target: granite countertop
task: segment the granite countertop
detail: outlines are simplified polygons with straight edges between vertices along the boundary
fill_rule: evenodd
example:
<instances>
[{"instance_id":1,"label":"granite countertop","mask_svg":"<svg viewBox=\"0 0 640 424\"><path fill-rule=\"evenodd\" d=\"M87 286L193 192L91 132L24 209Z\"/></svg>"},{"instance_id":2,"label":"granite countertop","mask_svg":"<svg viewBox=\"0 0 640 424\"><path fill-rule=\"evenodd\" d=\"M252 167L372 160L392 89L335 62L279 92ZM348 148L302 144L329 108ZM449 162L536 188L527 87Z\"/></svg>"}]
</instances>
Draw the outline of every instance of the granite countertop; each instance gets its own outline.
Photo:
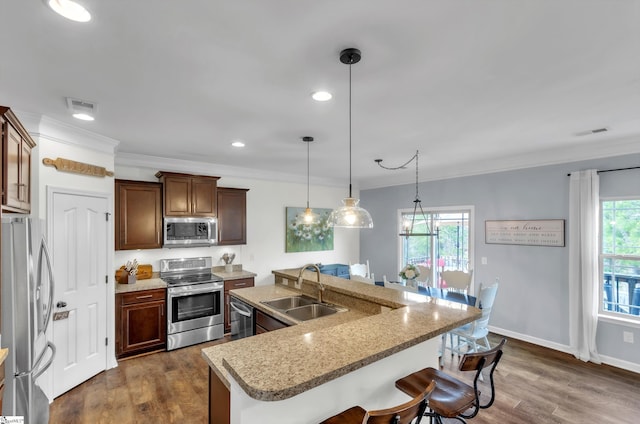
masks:
<instances>
[{"instance_id":1,"label":"granite countertop","mask_svg":"<svg viewBox=\"0 0 640 424\"><path fill-rule=\"evenodd\" d=\"M333 291L379 304L381 313L371 314L354 309L271 332L203 349L202 354L213 370L228 387L230 375L250 397L255 399L269 401L286 399L353 371L366 365L432 338L480 317L481 311L473 307L411 293L343 279L322 274L321 279L327 291ZM231 290L233 295L282 320L292 320L261 304L260 300L267 300L300 293L293 288L277 285ZM299 269L274 271L275 276L296 280ZM305 280L315 282L316 274L308 270L304 275Z\"/></svg>"},{"instance_id":2,"label":"granite countertop","mask_svg":"<svg viewBox=\"0 0 640 424\"><path fill-rule=\"evenodd\" d=\"M158 273L154 273L154 278L142 280L137 280L135 284L124 284L116 283L115 292L116 294L121 293L125 293L151 289L166 288L167 284L163 280L159 278ZM258 275L249 271L242 270L241 267L234 268L233 272L225 272L223 267L215 267L211 270L216 276L225 280L231 280L256 277Z\"/></svg>"},{"instance_id":3,"label":"granite countertop","mask_svg":"<svg viewBox=\"0 0 640 424\"><path fill-rule=\"evenodd\" d=\"M162 289L167 287L167 285L164 281L159 278L150 278L152 279L138 280L133 284L124 284L116 283L115 292L116 294L134 292L143 290L158 289Z\"/></svg>"},{"instance_id":4,"label":"granite countertop","mask_svg":"<svg viewBox=\"0 0 640 424\"><path fill-rule=\"evenodd\" d=\"M0 365L2 365L6 359L8 355L8 348L2 348L4 349L0 349Z\"/></svg>"},{"instance_id":5,"label":"granite countertop","mask_svg":"<svg viewBox=\"0 0 640 424\"><path fill-rule=\"evenodd\" d=\"M243 270L235 270L231 272L227 272L223 270L217 270L214 267L213 274L225 280L233 280L238 279L251 278L257 276L255 273Z\"/></svg>"}]
</instances>

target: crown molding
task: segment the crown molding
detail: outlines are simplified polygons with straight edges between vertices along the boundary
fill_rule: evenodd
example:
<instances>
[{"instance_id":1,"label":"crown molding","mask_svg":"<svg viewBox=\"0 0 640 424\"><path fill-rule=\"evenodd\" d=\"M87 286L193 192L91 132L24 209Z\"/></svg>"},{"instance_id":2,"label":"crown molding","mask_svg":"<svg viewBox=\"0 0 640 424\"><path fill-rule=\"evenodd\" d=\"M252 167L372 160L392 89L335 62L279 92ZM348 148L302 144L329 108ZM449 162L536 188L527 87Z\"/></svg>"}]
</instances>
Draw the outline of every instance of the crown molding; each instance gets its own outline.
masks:
<instances>
[{"instance_id":1,"label":"crown molding","mask_svg":"<svg viewBox=\"0 0 640 424\"><path fill-rule=\"evenodd\" d=\"M252 168L238 167L212 163L208 163L178 159L153 156L122 152L118 152L115 158L115 166L143 167L158 170L216 176L242 178L273 181L288 182L298 182L302 177L298 175L261 170ZM344 185L344 181L339 181L335 179L323 178L311 178L311 182L315 185L334 187L338 187Z\"/></svg>"},{"instance_id":2,"label":"crown molding","mask_svg":"<svg viewBox=\"0 0 640 424\"><path fill-rule=\"evenodd\" d=\"M117 140L65 123L50 118L46 116L27 112L15 111L16 114L27 129L32 137L43 139L54 142L69 145L81 147L108 154L114 155L116 149L120 142Z\"/></svg>"}]
</instances>

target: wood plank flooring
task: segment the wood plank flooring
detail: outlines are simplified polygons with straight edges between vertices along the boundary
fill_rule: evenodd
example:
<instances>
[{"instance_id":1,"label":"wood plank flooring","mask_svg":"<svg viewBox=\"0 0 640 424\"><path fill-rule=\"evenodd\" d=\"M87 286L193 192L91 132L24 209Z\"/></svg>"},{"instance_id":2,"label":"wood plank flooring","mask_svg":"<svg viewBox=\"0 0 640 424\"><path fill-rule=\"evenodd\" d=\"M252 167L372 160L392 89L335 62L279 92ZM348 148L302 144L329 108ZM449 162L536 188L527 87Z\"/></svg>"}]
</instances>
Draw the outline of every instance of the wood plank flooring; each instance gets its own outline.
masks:
<instances>
[{"instance_id":1,"label":"wood plank flooring","mask_svg":"<svg viewBox=\"0 0 640 424\"><path fill-rule=\"evenodd\" d=\"M490 409L482 410L476 418L469 420L469 424L554 423L570 424L597 423L634 424L640 422L640 375L604 365L585 364L569 355L509 338L505 348L505 354L496 371L497 399ZM205 424L207 419L208 366L199 353L203 347L227 341L223 339L218 341L168 352L163 352L119 362L119 367L104 372L57 398L52 404L50 423L141 423L174 423ZM457 356L452 359L447 351L444 367L445 372L457 375ZM494 345L500 337L492 335L490 339Z\"/></svg>"}]
</instances>

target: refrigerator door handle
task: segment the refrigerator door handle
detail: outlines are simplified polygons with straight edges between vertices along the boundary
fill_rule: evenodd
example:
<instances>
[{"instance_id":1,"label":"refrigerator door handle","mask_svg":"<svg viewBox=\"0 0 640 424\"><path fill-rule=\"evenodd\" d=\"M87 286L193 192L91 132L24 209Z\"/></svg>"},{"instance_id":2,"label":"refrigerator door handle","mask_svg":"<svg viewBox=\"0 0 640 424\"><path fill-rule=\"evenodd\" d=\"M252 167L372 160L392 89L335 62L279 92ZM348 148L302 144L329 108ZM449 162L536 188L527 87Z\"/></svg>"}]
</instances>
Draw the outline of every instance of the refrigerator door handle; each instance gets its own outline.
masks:
<instances>
[{"instance_id":1,"label":"refrigerator door handle","mask_svg":"<svg viewBox=\"0 0 640 424\"><path fill-rule=\"evenodd\" d=\"M30 370L15 374L15 377L19 378L33 374L32 376L33 382L43 373L48 369L53 362L56 350L55 346L52 342L48 342L46 347L39 356L34 365ZM47 348L51 350L51 356L47 362L44 366L40 367L40 364L44 358L47 351Z\"/></svg>"},{"instance_id":2,"label":"refrigerator door handle","mask_svg":"<svg viewBox=\"0 0 640 424\"><path fill-rule=\"evenodd\" d=\"M54 297L54 279L53 270L51 264L50 255L44 238L41 239L40 251L38 261L38 287L41 288L42 282L42 258L45 257L49 279L48 277L49 285L49 297L46 309L42 311L43 315L43 322L42 331L45 331L49 323L52 313Z\"/></svg>"}]
</instances>

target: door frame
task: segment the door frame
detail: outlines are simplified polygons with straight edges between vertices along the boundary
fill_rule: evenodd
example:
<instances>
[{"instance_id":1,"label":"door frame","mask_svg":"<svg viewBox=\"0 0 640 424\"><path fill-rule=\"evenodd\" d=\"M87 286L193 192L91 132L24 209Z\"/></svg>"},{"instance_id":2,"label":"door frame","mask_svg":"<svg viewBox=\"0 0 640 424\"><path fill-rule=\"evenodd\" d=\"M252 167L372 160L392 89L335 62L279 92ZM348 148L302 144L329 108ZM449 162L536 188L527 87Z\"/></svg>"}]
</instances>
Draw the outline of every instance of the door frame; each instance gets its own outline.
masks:
<instances>
[{"instance_id":1,"label":"door frame","mask_svg":"<svg viewBox=\"0 0 640 424\"><path fill-rule=\"evenodd\" d=\"M435 207L427 206L423 208L426 215L430 215L434 213L441 213L465 211L469 210L469 269L473 270L475 267L475 205L452 205L450 206L443 206ZM403 247L402 242L402 237L398 236L397 246L396 250L397 254L397 265L398 273L404 265L402 251ZM402 217L403 213L411 213L415 210L412 208L406 208L404 209L398 209L397 214L396 228L399 229L402 224ZM469 289L470 293L474 293L475 271L473 272L471 285ZM435 244L431 242L431 257L434 258L435 248ZM432 240L436 236L431 236Z\"/></svg>"},{"instance_id":2,"label":"door frame","mask_svg":"<svg viewBox=\"0 0 640 424\"><path fill-rule=\"evenodd\" d=\"M47 223L47 240L52 240L53 234L52 225L49 224L53 222L53 209L49 206L53 204L53 197L57 194L61 194L72 195L105 199L107 203L107 212L109 215L109 225L107 226L106 267L108 277L106 307L106 334L109 340L106 353L106 358L104 366L104 371L118 366L115 355L115 273L109 272L109 270L113 270L114 235L113 214L113 192L95 192L83 190L79 190L47 185L46 187L47 205L46 209ZM48 372L48 377L45 391L52 403L53 385L53 372ZM53 324L47 330L47 340L53 341Z\"/></svg>"}]
</instances>

